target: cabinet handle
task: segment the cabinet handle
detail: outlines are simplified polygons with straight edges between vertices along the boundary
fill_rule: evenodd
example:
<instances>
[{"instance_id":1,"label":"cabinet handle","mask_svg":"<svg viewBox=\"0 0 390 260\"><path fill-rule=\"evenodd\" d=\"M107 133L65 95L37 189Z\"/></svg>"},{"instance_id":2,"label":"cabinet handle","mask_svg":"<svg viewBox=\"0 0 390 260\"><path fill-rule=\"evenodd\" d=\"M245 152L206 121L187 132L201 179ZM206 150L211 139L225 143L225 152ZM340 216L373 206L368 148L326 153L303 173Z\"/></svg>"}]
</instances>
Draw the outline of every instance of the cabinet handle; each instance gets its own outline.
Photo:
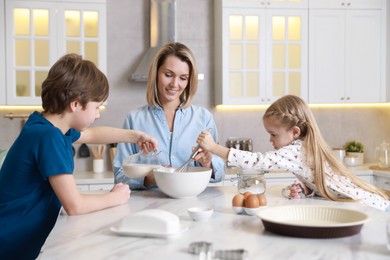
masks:
<instances>
[{"instance_id":1,"label":"cabinet handle","mask_svg":"<svg viewBox=\"0 0 390 260\"><path fill-rule=\"evenodd\" d=\"M352 3L347 3L347 6L350 6L351 4Z\"/></svg>"},{"instance_id":2,"label":"cabinet handle","mask_svg":"<svg viewBox=\"0 0 390 260\"><path fill-rule=\"evenodd\" d=\"M346 4L343 2L340 4L343 6Z\"/></svg>"},{"instance_id":3,"label":"cabinet handle","mask_svg":"<svg viewBox=\"0 0 390 260\"><path fill-rule=\"evenodd\" d=\"M341 97L341 100L344 100L344 97Z\"/></svg>"},{"instance_id":4,"label":"cabinet handle","mask_svg":"<svg viewBox=\"0 0 390 260\"><path fill-rule=\"evenodd\" d=\"M350 100L350 97L345 98L348 100Z\"/></svg>"}]
</instances>

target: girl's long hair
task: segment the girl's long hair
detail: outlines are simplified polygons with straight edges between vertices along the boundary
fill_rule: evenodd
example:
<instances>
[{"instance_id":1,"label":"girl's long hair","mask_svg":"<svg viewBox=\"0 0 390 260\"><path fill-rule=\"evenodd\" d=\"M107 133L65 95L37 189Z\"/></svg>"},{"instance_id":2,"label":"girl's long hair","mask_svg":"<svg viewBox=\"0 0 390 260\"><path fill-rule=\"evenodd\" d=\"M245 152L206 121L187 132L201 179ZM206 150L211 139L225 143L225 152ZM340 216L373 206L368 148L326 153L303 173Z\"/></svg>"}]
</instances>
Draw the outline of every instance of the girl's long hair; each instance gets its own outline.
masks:
<instances>
[{"instance_id":1,"label":"girl's long hair","mask_svg":"<svg viewBox=\"0 0 390 260\"><path fill-rule=\"evenodd\" d=\"M310 109L306 103L299 97L292 95L287 95L274 102L266 111L262 119L270 118L274 120L278 120L289 129L292 127L296 126L300 128L301 133L299 137L303 142L303 146L305 150L306 162L314 174L314 181L320 195L328 199L336 201L353 201L353 199L340 199L333 195L328 189L326 183L326 178L325 165L327 162L333 170L335 174L346 177L359 187L367 191L389 199L386 193L382 190L367 182L353 174L335 155L322 136L320 130Z\"/></svg>"}]
</instances>

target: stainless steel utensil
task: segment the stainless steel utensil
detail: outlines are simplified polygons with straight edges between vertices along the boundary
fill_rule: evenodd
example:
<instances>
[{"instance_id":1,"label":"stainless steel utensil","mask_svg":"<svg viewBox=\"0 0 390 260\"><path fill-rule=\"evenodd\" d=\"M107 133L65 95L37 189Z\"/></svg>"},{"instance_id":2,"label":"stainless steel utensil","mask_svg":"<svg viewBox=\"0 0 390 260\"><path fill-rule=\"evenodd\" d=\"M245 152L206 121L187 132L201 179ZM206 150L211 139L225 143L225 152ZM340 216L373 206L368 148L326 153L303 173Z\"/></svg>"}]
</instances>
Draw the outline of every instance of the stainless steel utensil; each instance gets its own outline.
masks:
<instances>
[{"instance_id":1,"label":"stainless steel utensil","mask_svg":"<svg viewBox=\"0 0 390 260\"><path fill-rule=\"evenodd\" d=\"M199 152L201 151L201 147L198 145L195 150L194 150L190 156L190 157L186 162L176 169L175 168L175 172L187 172L189 167L189 163L194 160L194 159ZM213 129L211 128L207 130L209 131L207 132L212 133L213 131Z\"/></svg>"},{"instance_id":2,"label":"stainless steel utensil","mask_svg":"<svg viewBox=\"0 0 390 260\"><path fill-rule=\"evenodd\" d=\"M176 169L175 168L175 172L187 172L189 167L189 164L201 150L200 146L198 145L194 151L192 153L190 157L186 162Z\"/></svg>"}]
</instances>

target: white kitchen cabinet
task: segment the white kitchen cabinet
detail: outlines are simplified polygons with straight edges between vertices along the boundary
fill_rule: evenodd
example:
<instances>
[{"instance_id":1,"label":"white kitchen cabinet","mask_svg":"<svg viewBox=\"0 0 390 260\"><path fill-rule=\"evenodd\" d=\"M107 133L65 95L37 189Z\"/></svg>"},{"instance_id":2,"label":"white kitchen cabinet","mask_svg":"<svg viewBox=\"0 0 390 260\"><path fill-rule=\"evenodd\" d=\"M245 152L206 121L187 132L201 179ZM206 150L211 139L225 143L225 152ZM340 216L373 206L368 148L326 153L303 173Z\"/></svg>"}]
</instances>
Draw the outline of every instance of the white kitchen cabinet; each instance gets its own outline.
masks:
<instances>
[{"instance_id":1,"label":"white kitchen cabinet","mask_svg":"<svg viewBox=\"0 0 390 260\"><path fill-rule=\"evenodd\" d=\"M7 34L6 39L7 54L6 59L6 96L5 105L41 105L41 85L46 77L51 66L62 56L67 53L76 53L81 55L86 59L93 61L102 71L106 73L106 7L105 0L92 0L68 1L52 0L28 1L6 0L5 6L6 11L5 16Z\"/></svg>"},{"instance_id":2,"label":"white kitchen cabinet","mask_svg":"<svg viewBox=\"0 0 390 260\"><path fill-rule=\"evenodd\" d=\"M223 2L223 6L226 7L247 7L251 8L254 7L275 8L307 8L309 0L224 0Z\"/></svg>"},{"instance_id":3,"label":"white kitchen cabinet","mask_svg":"<svg viewBox=\"0 0 390 260\"><path fill-rule=\"evenodd\" d=\"M107 171L102 173L84 172L75 172L74 175L75 181L77 186L80 191L98 191L100 190L109 191L113 188L114 184L114 176L113 172L109 171Z\"/></svg>"},{"instance_id":4,"label":"white kitchen cabinet","mask_svg":"<svg viewBox=\"0 0 390 260\"><path fill-rule=\"evenodd\" d=\"M263 1L247 0L243 1L223 0L216 0L215 5L215 49L216 73L215 77L216 103L227 105L248 105L269 104L286 94L295 94L307 100L307 70L308 14L308 1Z\"/></svg>"},{"instance_id":5,"label":"white kitchen cabinet","mask_svg":"<svg viewBox=\"0 0 390 260\"><path fill-rule=\"evenodd\" d=\"M388 176L380 176L376 175L374 179L375 183L375 187L376 186L380 188L385 190L389 190L390 192L390 175Z\"/></svg>"},{"instance_id":6,"label":"white kitchen cabinet","mask_svg":"<svg viewBox=\"0 0 390 260\"><path fill-rule=\"evenodd\" d=\"M355 0L345 1L311 0L309 6L309 103L316 103L376 102L386 102L386 89L385 76L386 66L385 62L386 54L386 37L385 8L386 2L381 0Z\"/></svg>"},{"instance_id":7,"label":"white kitchen cabinet","mask_svg":"<svg viewBox=\"0 0 390 260\"><path fill-rule=\"evenodd\" d=\"M109 191L113 188L114 184L115 183L111 183L109 184L93 184L89 185L89 190L100 190Z\"/></svg>"}]
</instances>

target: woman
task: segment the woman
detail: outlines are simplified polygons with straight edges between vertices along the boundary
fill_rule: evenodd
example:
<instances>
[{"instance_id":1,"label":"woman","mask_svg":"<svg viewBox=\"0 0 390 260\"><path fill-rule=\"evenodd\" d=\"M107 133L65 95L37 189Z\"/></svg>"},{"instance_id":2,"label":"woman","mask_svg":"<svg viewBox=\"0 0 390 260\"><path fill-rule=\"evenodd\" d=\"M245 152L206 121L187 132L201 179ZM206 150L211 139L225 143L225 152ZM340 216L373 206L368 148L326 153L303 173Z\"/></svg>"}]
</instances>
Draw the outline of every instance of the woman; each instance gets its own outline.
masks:
<instances>
[{"instance_id":1,"label":"woman","mask_svg":"<svg viewBox=\"0 0 390 260\"><path fill-rule=\"evenodd\" d=\"M191 51L184 45L180 43L169 43L162 47L156 55L150 67L149 72L146 95L148 104L129 113L124 123L124 128L144 131L153 136L158 140L160 151L159 158L163 165L178 167L188 159L196 142L197 136L204 130L211 130L214 140L217 140L217 129L211 113L204 108L192 105L191 102L197 90L198 84L198 71L195 59ZM140 151L136 145L126 144L118 144L114 161L115 183L121 182L129 184L131 189L144 189L157 186L152 173L144 178L131 179L124 175L122 165L124 159ZM211 182L220 182L224 175L224 163L222 159L207 152L201 152L195 157L195 161L189 166L200 166L212 168Z\"/></svg>"}]
</instances>

